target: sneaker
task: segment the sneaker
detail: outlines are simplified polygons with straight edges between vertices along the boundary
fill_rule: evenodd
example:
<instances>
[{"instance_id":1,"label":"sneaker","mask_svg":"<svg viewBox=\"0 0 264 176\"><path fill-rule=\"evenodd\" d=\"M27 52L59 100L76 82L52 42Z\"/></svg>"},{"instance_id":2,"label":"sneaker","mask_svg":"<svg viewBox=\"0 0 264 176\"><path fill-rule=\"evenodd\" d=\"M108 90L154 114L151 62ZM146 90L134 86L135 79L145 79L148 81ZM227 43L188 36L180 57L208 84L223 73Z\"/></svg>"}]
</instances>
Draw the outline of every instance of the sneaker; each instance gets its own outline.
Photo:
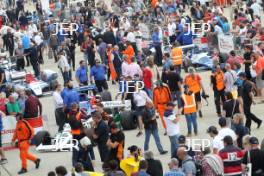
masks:
<instances>
[{"instance_id":1,"label":"sneaker","mask_svg":"<svg viewBox=\"0 0 264 176\"><path fill-rule=\"evenodd\" d=\"M258 124L257 129L259 129L262 123L262 122L261 120Z\"/></svg>"},{"instance_id":2,"label":"sneaker","mask_svg":"<svg viewBox=\"0 0 264 176\"><path fill-rule=\"evenodd\" d=\"M191 137L193 135L189 133L185 136L187 137Z\"/></svg>"},{"instance_id":3,"label":"sneaker","mask_svg":"<svg viewBox=\"0 0 264 176\"><path fill-rule=\"evenodd\" d=\"M164 155L168 153L168 151L163 151L159 153L162 155Z\"/></svg>"},{"instance_id":4,"label":"sneaker","mask_svg":"<svg viewBox=\"0 0 264 176\"><path fill-rule=\"evenodd\" d=\"M165 137L167 134L167 132L165 132L164 135Z\"/></svg>"},{"instance_id":5,"label":"sneaker","mask_svg":"<svg viewBox=\"0 0 264 176\"><path fill-rule=\"evenodd\" d=\"M38 159L35 161L35 163L36 167L34 168L38 169L40 164L40 161L42 160Z\"/></svg>"},{"instance_id":6,"label":"sneaker","mask_svg":"<svg viewBox=\"0 0 264 176\"><path fill-rule=\"evenodd\" d=\"M27 169L22 168L18 173L18 175L22 174L27 173Z\"/></svg>"},{"instance_id":7,"label":"sneaker","mask_svg":"<svg viewBox=\"0 0 264 176\"><path fill-rule=\"evenodd\" d=\"M136 137L140 137L143 133L142 132L138 132L136 136Z\"/></svg>"},{"instance_id":8,"label":"sneaker","mask_svg":"<svg viewBox=\"0 0 264 176\"><path fill-rule=\"evenodd\" d=\"M6 164L8 162L6 158L2 158L0 161L0 164Z\"/></svg>"}]
</instances>

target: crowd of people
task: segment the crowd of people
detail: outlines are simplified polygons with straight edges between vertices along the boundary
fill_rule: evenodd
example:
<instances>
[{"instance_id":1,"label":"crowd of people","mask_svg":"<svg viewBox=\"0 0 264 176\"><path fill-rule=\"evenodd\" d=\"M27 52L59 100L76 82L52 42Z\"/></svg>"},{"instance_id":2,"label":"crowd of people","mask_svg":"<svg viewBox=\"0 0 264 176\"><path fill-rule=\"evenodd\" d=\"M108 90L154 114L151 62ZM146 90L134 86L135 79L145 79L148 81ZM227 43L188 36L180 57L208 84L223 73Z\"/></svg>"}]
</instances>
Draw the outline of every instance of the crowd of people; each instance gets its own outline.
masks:
<instances>
[{"instance_id":1,"label":"crowd of people","mask_svg":"<svg viewBox=\"0 0 264 176\"><path fill-rule=\"evenodd\" d=\"M252 121L256 123L257 128L261 128L262 120L253 113L251 108L256 102L263 103L264 99L264 30L261 25L262 1L216 1L140 0L118 0L97 2L86 0L76 3L63 0L49 0L49 8L43 6L40 0L1 0L0 5L0 31L2 43L0 59L15 58L16 70L21 71L31 66L36 78L41 78L47 59L54 59L64 83L57 82L52 95L55 106L55 119L58 126L58 132L62 132L66 123L70 124L72 137L78 142L78 149L72 148L72 169L63 167L63 161L55 170L48 173L49 176L88 175L85 171L94 172L94 146L98 147L104 175L111 176L127 175L142 176L166 176L199 175L210 176L229 175L236 176L250 174L256 176L264 176L264 145L252 132ZM42 160L28 153L29 145L34 133L26 119L42 116L42 103L30 90L16 89L6 76L4 68L0 68L0 103L1 117L7 114L17 117L17 125L12 142L18 141L22 165L18 175L28 172L27 159L33 161L38 169ZM129 156L124 156L126 143L125 133L104 108L103 103L98 100L91 102L91 116L79 109L79 103L84 99L74 87L75 81L79 87L95 85L94 96L108 92L109 87L119 85L119 93L113 97L122 101L130 100L132 116L138 126L137 138L145 134L143 150L135 145L128 147ZM214 94L215 110L219 126L210 126L206 129L200 129L197 117L204 118L202 110L202 99L208 100L208 85L204 85L204 77L185 61L189 51L184 46L195 44L202 38L206 40L206 50L211 57L213 66L209 79ZM169 137L170 145L170 155L169 170L163 167L160 160L155 158L149 148L150 137L153 135L160 156L168 153L161 143L158 125L159 118L164 130L164 135ZM198 152L186 144L189 137L196 136L207 129L208 137L212 138L212 147L201 147ZM233 36L234 50L227 53L219 52L218 37L223 35ZM181 114L185 116L187 127L187 135L180 134L179 123ZM87 134L81 122L89 118L93 120L91 136ZM190 31L190 24L203 24L208 23L207 29ZM8 162L1 145L0 147L1 164ZM135 168L127 169L127 163L135 163ZM27 11L29 6L34 6L34 12ZM231 11L231 17L226 16L226 10ZM75 56L80 54L84 56L80 59ZM232 8L224 8L232 3ZM0 120L0 130L4 129Z\"/></svg>"}]
</instances>

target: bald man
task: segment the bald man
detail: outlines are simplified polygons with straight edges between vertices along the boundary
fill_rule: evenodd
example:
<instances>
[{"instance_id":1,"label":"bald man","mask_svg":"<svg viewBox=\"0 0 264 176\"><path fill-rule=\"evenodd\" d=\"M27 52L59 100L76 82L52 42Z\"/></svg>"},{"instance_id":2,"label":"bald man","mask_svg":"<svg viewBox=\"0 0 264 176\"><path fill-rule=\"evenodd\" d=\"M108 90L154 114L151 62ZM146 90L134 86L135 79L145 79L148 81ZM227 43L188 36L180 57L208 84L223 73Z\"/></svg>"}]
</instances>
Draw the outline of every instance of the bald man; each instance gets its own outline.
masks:
<instances>
[{"instance_id":1,"label":"bald man","mask_svg":"<svg viewBox=\"0 0 264 176\"><path fill-rule=\"evenodd\" d=\"M197 171L196 168L195 163L192 157L187 154L187 152L186 147L179 147L177 151L177 156L178 156L181 161L182 159L182 170L185 174L187 176L195 176Z\"/></svg>"}]
</instances>

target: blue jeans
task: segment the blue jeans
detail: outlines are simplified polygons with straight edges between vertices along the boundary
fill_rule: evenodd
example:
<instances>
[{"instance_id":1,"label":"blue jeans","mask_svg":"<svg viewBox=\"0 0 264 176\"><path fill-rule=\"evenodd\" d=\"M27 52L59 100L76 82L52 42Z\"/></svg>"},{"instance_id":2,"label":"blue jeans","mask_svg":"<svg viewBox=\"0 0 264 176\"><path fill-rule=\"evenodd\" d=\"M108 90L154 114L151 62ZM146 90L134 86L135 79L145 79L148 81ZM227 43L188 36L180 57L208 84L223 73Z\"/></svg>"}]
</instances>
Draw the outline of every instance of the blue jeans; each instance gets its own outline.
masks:
<instances>
[{"instance_id":1,"label":"blue jeans","mask_svg":"<svg viewBox=\"0 0 264 176\"><path fill-rule=\"evenodd\" d=\"M70 76L69 72L68 73L67 71L62 73L63 75L64 83L66 83L70 80Z\"/></svg>"},{"instance_id":2,"label":"blue jeans","mask_svg":"<svg viewBox=\"0 0 264 176\"><path fill-rule=\"evenodd\" d=\"M160 153L164 151L162 146L160 140L158 132L158 129L145 129L145 138L144 147L144 151L148 151L149 147L149 143L151 135L153 135L155 142L159 152L160 152Z\"/></svg>"},{"instance_id":3,"label":"blue jeans","mask_svg":"<svg viewBox=\"0 0 264 176\"><path fill-rule=\"evenodd\" d=\"M187 125L188 130L188 134L192 134L192 126L193 124L194 132L196 135L198 131L197 126L197 115L195 111L194 113L186 114L185 114Z\"/></svg>"},{"instance_id":4,"label":"blue jeans","mask_svg":"<svg viewBox=\"0 0 264 176\"><path fill-rule=\"evenodd\" d=\"M153 97L153 93L152 89L149 89L145 88L145 90L148 96L152 99Z\"/></svg>"},{"instance_id":5,"label":"blue jeans","mask_svg":"<svg viewBox=\"0 0 264 176\"><path fill-rule=\"evenodd\" d=\"M177 103L179 108L182 107L181 103L182 105L181 98L181 92L179 91L173 91L172 93L172 97L173 101L177 100Z\"/></svg>"},{"instance_id":6,"label":"blue jeans","mask_svg":"<svg viewBox=\"0 0 264 176\"><path fill-rule=\"evenodd\" d=\"M170 136L169 136L171 147L171 157L173 157L173 155L178 147L178 139L179 135L177 134L178 135Z\"/></svg>"}]
</instances>

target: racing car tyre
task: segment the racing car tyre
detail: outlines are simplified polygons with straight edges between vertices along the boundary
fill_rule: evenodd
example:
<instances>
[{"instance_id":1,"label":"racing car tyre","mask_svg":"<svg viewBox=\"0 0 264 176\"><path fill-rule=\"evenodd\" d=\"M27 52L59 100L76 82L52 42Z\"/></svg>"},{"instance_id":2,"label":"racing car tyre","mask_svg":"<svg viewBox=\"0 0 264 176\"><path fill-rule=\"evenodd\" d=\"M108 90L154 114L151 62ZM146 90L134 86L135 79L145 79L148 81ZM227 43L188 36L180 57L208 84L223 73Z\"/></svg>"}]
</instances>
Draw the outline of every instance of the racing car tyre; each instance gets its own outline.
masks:
<instances>
[{"instance_id":1,"label":"racing car tyre","mask_svg":"<svg viewBox=\"0 0 264 176\"><path fill-rule=\"evenodd\" d=\"M121 123L123 130L129 130L136 129L137 127L137 122L135 120L133 113L129 111L123 111L125 112L121 112L120 115L121 119Z\"/></svg>"},{"instance_id":2,"label":"racing car tyre","mask_svg":"<svg viewBox=\"0 0 264 176\"><path fill-rule=\"evenodd\" d=\"M110 92L108 91L104 91L101 93L101 97L102 101L112 101L112 97Z\"/></svg>"},{"instance_id":3,"label":"racing car tyre","mask_svg":"<svg viewBox=\"0 0 264 176\"><path fill-rule=\"evenodd\" d=\"M38 146L42 143L44 145L50 145L51 143L51 137L49 132L47 131L40 131L35 135L34 136L31 142L31 143L37 146Z\"/></svg>"}]
</instances>

